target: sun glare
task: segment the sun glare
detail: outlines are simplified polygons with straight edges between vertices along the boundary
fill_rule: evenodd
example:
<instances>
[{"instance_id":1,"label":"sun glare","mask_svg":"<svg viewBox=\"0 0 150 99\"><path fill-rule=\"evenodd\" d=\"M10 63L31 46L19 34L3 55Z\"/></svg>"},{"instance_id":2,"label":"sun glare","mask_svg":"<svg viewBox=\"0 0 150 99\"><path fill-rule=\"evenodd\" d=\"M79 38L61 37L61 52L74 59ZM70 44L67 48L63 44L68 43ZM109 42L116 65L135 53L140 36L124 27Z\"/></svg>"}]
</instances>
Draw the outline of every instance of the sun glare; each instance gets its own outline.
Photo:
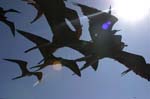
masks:
<instances>
[{"instance_id":1,"label":"sun glare","mask_svg":"<svg viewBox=\"0 0 150 99\"><path fill-rule=\"evenodd\" d=\"M54 61L52 67L54 70L59 71L62 69L62 65L60 61Z\"/></svg>"},{"instance_id":2,"label":"sun glare","mask_svg":"<svg viewBox=\"0 0 150 99\"><path fill-rule=\"evenodd\" d=\"M148 15L149 12L150 14L150 0L113 0L115 1L114 4L113 8L115 13L116 11L117 17L124 19L124 20L132 22L139 21Z\"/></svg>"}]
</instances>

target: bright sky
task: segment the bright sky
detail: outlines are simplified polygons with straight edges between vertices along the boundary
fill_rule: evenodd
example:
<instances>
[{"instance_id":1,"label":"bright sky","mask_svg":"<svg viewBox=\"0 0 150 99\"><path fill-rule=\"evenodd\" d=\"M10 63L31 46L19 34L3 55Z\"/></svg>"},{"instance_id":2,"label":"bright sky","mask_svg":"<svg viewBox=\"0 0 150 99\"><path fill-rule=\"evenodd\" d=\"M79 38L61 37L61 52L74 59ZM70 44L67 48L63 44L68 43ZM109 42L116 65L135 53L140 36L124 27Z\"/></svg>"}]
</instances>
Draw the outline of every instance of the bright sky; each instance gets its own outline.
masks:
<instances>
[{"instance_id":1,"label":"bright sky","mask_svg":"<svg viewBox=\"0 0 150 99\"><path fill-rule=\"evenodd\" d=\"M131 72L121 78L121 72L127 69L122 65L115 61L110 59L104 59L99 61L100 63L97 72L93 71L90 67L82 72L82 77L80 78L76 76L72 76L72 72L68 69L64 68L60 71L56 71L49 67L43 70L44 74L44 79L41 83L34 87L36 81L36 77L28 77L13 81L10 79L17 76L20 74L20 70L16 64L0 60L0 67L1 65L0 74L0 98L9 99L135 99L133 98L140 99L150 99L150 82L143 79ZM148 16L144 16L139 22L138 20L133 22L126 21L128 18L121 18L117 23L114 28L122 30L118 34L122 34L123 41L129 46L125 50L136 54L143 55L148 63L150 63L150 42L150 38L149 40L150 35L149 30L150 32L150 28L149 26L150 22L149 13ZM7 58L12 58L21 59L25 60L29 62L29 66L33 66L42 58L38 50L33 51L27 54L24 54L23 51L33 46L33 43L32 43L17 33L16 37L14 39L8 27L4 24L0 22L0 30L1 34L0 39L0 59ZM10 8L14 8L22 12L21 14L8 14L8 19L15 22L17 28L20 29L32 32L36 34L51 40L52 36L48 25L44 17L43 17L34 24L29 23L33 18L36 14L34 9L20 0L1 0L0 6L7 8L6 9ZM77 2L91 6L100 9L104 10L108 9L111 4L113 9L115 8L113 0L71 0ZM64 48L59 50L54 54L60 56L67 58L76 58L82 55L75 51L68 48ZM83 19L82 24L84 25L83 30L88 34L83 34L82 39L89 39L89 35L87 31L87 19ZM145 10L139 12L139 15L145 13ZM78 7L73 7L77 9L80 14L81 13ZM112 14L116 14L116 12L112 10ZM139 3L134 2L134 6ZM139 8L143 9L141 4ZM129 5L123 5L128 6Z\"/></svg>"}]
</instances>

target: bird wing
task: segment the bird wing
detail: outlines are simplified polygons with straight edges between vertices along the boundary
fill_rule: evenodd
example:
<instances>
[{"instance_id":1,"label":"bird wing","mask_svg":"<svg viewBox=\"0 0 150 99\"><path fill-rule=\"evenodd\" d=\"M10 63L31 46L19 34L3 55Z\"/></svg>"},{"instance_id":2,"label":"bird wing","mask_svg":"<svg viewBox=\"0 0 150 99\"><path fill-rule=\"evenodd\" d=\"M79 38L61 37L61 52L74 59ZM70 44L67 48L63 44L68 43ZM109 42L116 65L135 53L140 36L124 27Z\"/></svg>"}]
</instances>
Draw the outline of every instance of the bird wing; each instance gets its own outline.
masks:
<instances>
[{"instance_id":1,"label":"bird wing","mask_svg":"<svg viewBox=\"0 0 150 99\"><path fill-rule=\"evenodd\" d=\"M40 7L37 3L27 3L33 6L37 11L37 15L36 16L31 22L31 24L38 20L43 14L43 12Z\"/></svg>"},{"instance_id":2,"label":"bird wing","mask_svg":"<svg viewBox=\"0 0 150 99\"><path fill-rule=\"evenodd\" d=\"M88 16L87 17L94 14L101 12L102 11L91 7L89 7L87 6L82 4L74 3L76 5L80 7L81 7L82 10L84 15Z\"/></svg>"},{"instance_id":3,"label":"bird wing","mask_svg":"<svg viewBox=\"0 0 150 99\"><path fill-rule=\"evenodd\" d=\"M74 60L77 61L85 61L87 62L83 65L84 66L80 68L80 72L81 71L85 69L91 65L94 70L96 71L98 66L98 58L95 57L97 56L90 55L88 56L87 56Z\"/></svg>"},{"instance_id":4,"label":"bird wing","mask_svg":"<svg viewBox=\"0 0 150 99\"><path fill-rule=\"evenodd\" d=\"M145 60L142 56L130 53L123 51L122 51L115 56L113 58L124 65L130 70L131 70L135 73L143 78L148 79L146 80L150 80L150 64L147 64Z\"/></svg>"},{"instance_id":5,"label":"bird wing","mask_svg":"<svg viewBox=\"0 0 150 99\"><path fill-rule=\"evenodd\" d=\"M20 30L17 30L18 32L26 38L34 43L38 46L45 45L46 44L50 44L51 42L50 41L43 38L39 36L35 35L31 33ZM52 47L48 46L43 46L45 47L37 47L40 51L44 58L45 58L53 52L50 51L56 50Z\"/></svg>"},{"instance_id":6,"label":"bird wing","mask_svg":"<svg viewBox=\"0 0 150 99\"><path fill-rule=\"evenodd\" d=\"M78 66L75 61L71 60L63 59L63 57L61 60L61 64L66 67L73 71L73 72L79 76L81 76L80 70Z\"/></svg>"},{"instance_id":7,"label":"bird wing","mask_svg":"<svg viewBox=\"0 0 150 99\"><path fill-rule=\"evenodd\" d=\"M20 13L21 13L21 12L14 9L10 9L5 11L6 13L9 12Z\"/></svg>"},{"instance_id":8,"label":"bird wing","mask_svg":"<svg viewBox=\"0 0 150 99\"><path fill-rule=\"evenodd\" d=\"M28 72L27 67L27 62L25 61L13 59L4 59L4 60L16 63L18 64L22 72L22 74L26 74Z\"/></svg>"},{"instance_id":9,"label":"bird wing","mask_svg":"<svg viewBox=\"0 0 150 99\"><path fill-rule=\"evenodd\" d=\"M41 7L41 9L44 13L45 16L47 20L49 25L50 25L50 28L51 26L53 31L53 27L54 27L59 24L63 22L64 22L65 18L64 20L65 16L65 5L63 0L43 0L45 1L39 0L35 0L37 4Z\"/></svg>"},{"instance_id":10,"label":"bird wing","mask_svg":"<svg viewBox=\"0 0 150 99\"><path fill-rule=\"evenodd\" d=\"M15 35L15 27L14 23L5 19L0 21L2 21L2 22L9 26L10 29L14 37Z\"/></svg>"}]
</instances>

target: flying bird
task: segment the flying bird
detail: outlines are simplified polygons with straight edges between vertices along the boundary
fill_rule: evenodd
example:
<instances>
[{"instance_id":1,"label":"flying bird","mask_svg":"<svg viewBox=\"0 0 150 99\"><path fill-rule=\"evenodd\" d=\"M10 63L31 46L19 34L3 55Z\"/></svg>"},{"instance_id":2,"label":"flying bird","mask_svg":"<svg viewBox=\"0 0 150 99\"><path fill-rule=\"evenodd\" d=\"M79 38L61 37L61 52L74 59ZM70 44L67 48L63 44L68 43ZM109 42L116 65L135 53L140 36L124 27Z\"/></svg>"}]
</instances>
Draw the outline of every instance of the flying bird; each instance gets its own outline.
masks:
<instances>
[{"instance_id":1,"label":"flying bird","mask_svg":"<svg viewBox=\"0 0 150 99\"><path fill-rule=\"evenodd\" d=\"M32 76L32 75L36 76L39 81L43 80L42 79L42 72L30 72L27 68L27 62L25 61L13 59L4 59L4 60L16 63L18 64L22 72L22 75L14 78L12 80L18 79L26 76Z\"/></svg>"},{"instance_id":2,"label":"flying bird","mask_svg":"<svg viewBox=\"0 0 150 99\"><path fill-rule=\"evenodd\" d=\"M58 58L53 55L53 51L54 53L58 48L57 46L53 46L50 41L36 35L20 30L17 30L19 33L29 40L36 44L37 46L40 45L45 44L49 44L47 43L51 44L50 46L40 47L38 48L40 51L44 59L44 63L42 65L36 66L34 67L39 67L38 71L39 70L49 65L54 65L52 64L56 61L60 61L60 63L64 66L69 68L70 69L79 76L81 76L80 71L77 64L73 60L69 60L61 58Z\"/></svg>"},{"instance_id":3,"label":"flying bird","mask_svg":"<svg viewBox=\"0 0 150 99\"><path fill-rule=\"evenodd\" d=\"M77 59L77 61L81 61L85 60L85 61L89 60L89 61L85 63L81 70L84 69L93 64L93 65L100 59L111 56L117 52L123 49L126 45L122 42L121 41L122 37L120 35L116 35L114 34L120 30L112 30L113 25L119 20L115 17L116 16L111 15L111 7L109 8L109 12L107 13L97 9L90 7L89 7L85 5L75 3L75 5L76 5L80 6L83 12L83 14L87 16L89 20L89 30L92 40L93 45L92 48L92 54L90 53L84 57ZM89 50L89 47L88 48Z\"/></svg>"},{"instance_id":4,"label":"flying bird","mask_svg":"<svg viewBox=\"0 0 150 99\"><path fill-rule=\"evenodd\" d=\"M36 17L30 22L31 24L38 20L43 14L43 12L39 5L33 0L23 0L21 1L26 1L27 3L28 4L34 7L37 11Z\"/></svg>"},{"instance_id":5,"label":"flying bird","mask_svg":"<svg viewBox=\"0 0 150 99\"><path fill-rule=\"evenodd\" d=\"M111 15L111 6L108 13L102 11L91 7L89 7L85 5L74 3L76 5L80 7L81 7L81 9L84 15L88 17L89 21L89 29L90 35L93 41L95 41L98 37L100 35L103 33L107 32L109 29L109 31L112 30L112 27L118 20L115 16Z\"/></svg>"},{"instance_id":6,"label":"flying bird","mask_svg":"<svg viewBox=\"0 0 150 99\"><path fill-rule=\"evenodd\" d=\"M49 57L44 60L44 63L30 68L38 68L36 71L40 70L50 65L53 65L60 64L65 67L69 68L71 70L76 74L79 76L81 76L81 74L77 64L74 60L72 60L61 58L59 56L59 58L52 55L49 56Z\"/></svg>"},{"instance_id":7,"label":"flying bird","mask_svg":"<svg viewBox=\"0 0 150 99\"><path fill-rule=\"evenodd\" d=\"M7 17L4 15L9 12L20 13L19 11L12 9L4 10L1 6L0 8L0 21L4 23L10 27L8 28L10 28L13 35L14 37L15 35L15 26L13 22L7 20Z\"/></svg>"}]
</instances>

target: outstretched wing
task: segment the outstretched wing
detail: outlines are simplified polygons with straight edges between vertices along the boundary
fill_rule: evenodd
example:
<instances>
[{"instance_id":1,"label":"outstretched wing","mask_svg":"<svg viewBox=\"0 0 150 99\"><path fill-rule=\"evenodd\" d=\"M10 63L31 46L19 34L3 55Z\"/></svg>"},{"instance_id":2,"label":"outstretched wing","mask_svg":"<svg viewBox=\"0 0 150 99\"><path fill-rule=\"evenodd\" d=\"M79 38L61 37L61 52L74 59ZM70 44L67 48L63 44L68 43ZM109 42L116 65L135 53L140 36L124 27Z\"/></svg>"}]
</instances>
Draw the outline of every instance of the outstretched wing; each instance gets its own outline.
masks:
<instances>
[{"instance_id":1,"label":"outstretched wing","mask_svg":"<svg viewBox=\"0 0 150 99\"><path fill-rule=\"evenodd\" d=\"M37 14L36 17L30 22L33 23L39 19L43 14L43 12L40 7L37 3L27 3L33 6L37 11Z\"/></svg>"},{"instance_id":2,"label":"outstretched wing","mask_svg":"<svg viewBox=\"0 0 150 99\"><path fill-rule=\"evenodd\" d=\"M8 25L14 37L15 35L15 27L14 23L5 19L4 20L0 20L1 21L7 25Z\"/></svg>"},{"instance_id":3,"label":"outstretched wing","mask_svg":"<svg viewBox=\"0 0 150 99\"><path fill-rule=\"evenodd\" d=\"M80 68L80 72L81 71L85 69L90 66L92 66L92 68L96 71L98 67L98 58L96 56L90 55L88 56L87 56L74 60L77 61L85 61L87 62L83 65L84 66Z\"/></svg>"},{"instance_id":4,"label":"outstretched wing","mask_svg":"<svg viewBox=\"0 0 150 99\"><path fill-rule=\"evenodd\" d=\"M50 44L50 41L43 38L39 36L35 35L31 33L20 30L17 30L18 32L26 38L34 43L38 46L45 45L46 44ZM39 49L44 58L48 58L46 57L51 54L51 53L56 49L50 46L45 46L43 47L39 47Z\"/></svg>"},{"instance_id":5,"label":"outstretched wing","mask_svg":"<svg viewBox=\"0 0 150 99\"><path fill-rule=\"evenodd\" d=\"M113 58L124 65L130 70L131 70L135 73L143 78L148 79L146 80L150 80L150 64L147 64L145 60L142 56L134 54L129 53L124 51L121 51L120 53L113 57Z\"/></svg>"},{"instance_id":6,"label":"outstretched wing","mask_svg":"<svg viewBox=\"0 0 150 99\"><path fill-rule=\"evenodd\" d=\"M16 63L18 64L22 72L22 74L26 74L28 72L27 67L27 62L25 61L13 59L4 59L4 60Z\"/></svg>"}]
</instances>

